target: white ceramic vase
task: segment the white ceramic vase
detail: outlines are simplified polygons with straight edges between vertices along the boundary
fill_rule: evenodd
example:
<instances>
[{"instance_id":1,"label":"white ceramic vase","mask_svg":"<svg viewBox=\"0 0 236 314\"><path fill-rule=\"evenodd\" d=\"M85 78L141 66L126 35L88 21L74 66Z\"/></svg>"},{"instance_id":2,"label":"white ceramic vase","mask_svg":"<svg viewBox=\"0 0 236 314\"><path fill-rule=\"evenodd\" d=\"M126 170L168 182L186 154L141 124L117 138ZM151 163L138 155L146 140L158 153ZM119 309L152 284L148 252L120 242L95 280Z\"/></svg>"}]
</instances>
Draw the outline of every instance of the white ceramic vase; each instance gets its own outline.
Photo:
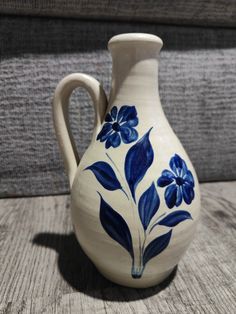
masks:
<instances>
[{"instance_id":1,"label":"white ceramic vase","mask_svg":"<svg viewBox=\"0 0 236 314\"><path fill-rule=\"evenodd\" d=\"M79 73L69 75L59 83L55 92L53 107L55 129L64 159L71 186L71 210L73 225L78 241L86 254L105 277L119 284L132 287L147 287L160 283L171 273L192 240L199 216L200 204L199 186L195 171L185 151L170 126L162 110L158 90L158 57L163 41L155 35L130 33L116 36L109 41L108 47L113 59L112 78L112 86L108 104L102 87L95 79L87 75ZM93 100L96 116L95 125L91 143L80 161L68 125L68 105L70 96L75 87L82 87L86 89Z\"/></svg>"}]
</instances>

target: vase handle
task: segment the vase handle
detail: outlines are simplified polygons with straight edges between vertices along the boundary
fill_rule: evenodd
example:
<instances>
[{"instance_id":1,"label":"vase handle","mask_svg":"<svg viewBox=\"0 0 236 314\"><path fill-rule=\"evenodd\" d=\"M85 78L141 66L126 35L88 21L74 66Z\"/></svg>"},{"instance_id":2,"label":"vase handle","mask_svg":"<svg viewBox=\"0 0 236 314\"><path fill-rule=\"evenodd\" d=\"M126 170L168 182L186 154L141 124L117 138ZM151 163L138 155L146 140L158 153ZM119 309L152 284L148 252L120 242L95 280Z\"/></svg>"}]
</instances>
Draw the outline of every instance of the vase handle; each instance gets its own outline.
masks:
<instances>
[{"instance_id":1,"label":"vase handle","mask_svg":"<svg viewBox=\"0 0 236 314\"><path fill-rule=\"evenodd\" d=\"M59 82L56 88L53 101L53 117L56 134L63 157L67 174L68 174L70 184L70 188L71 188L80 159L72 135L69 125L69 118L68 113L69 99L74 89L79 87L83 87L88 92L92 99L94 107L95 113L95 126L94 135L97 133L98 129L101 125L106 109L107 105L107 99L104 91L101 85L97 80L90 76L85 74L79 73L75 73L67 76Z\"/></svg>"}]
</instances>

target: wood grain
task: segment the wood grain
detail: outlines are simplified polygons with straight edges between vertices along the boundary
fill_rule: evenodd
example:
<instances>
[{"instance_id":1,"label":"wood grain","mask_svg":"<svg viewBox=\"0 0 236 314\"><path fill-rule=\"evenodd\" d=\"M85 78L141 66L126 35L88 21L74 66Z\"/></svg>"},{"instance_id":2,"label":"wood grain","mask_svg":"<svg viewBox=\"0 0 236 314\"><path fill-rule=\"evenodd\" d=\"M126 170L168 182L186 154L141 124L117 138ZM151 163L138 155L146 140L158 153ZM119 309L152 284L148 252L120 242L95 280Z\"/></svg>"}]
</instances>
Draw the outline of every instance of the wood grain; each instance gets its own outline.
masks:
<instances>
[{"instance_id":1,"label":"wood grain","mask_svg":"<svg viewBox=\"0 0 236 314\"><path fill-rule=\"evenodd\" d=\"M81 250L72 232L69 207L69 196L64 196L6 199L0 200L0 313L112 313L184 313L215 313L235 313L236 304L235 255L236 257L235 239L236 181L232 182L201 184L202 196L202 213L197 235L191 246L179 264L177 269L166 282L156 287L142 290L129 289L113 284L102 277Z\"/></svg>"}]
</instances>

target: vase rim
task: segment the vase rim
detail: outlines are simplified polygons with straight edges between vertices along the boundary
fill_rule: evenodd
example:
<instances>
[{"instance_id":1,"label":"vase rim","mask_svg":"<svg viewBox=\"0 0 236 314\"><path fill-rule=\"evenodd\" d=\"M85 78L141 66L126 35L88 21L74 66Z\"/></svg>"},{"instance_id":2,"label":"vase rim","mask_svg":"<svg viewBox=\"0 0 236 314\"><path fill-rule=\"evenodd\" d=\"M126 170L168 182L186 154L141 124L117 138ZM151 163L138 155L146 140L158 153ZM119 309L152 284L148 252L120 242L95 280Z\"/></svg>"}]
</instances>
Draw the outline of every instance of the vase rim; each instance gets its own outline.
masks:
<instances>
[{"instance_id":1,"label":"vase rim","mask_svg":"<svg viewBox=\"0 0 236 314\"><path fill-rule=\"evenodd\" d=\"M146 43L148 42L158 44L158 46L161 48L163 46L163 42L161 38L155 35L147 33L126 33L122 34L116 35L111 38L108 43L108 47L109 49L115 44L121 43L136 42L141 42Z\"/></svg>"}]
</instances>

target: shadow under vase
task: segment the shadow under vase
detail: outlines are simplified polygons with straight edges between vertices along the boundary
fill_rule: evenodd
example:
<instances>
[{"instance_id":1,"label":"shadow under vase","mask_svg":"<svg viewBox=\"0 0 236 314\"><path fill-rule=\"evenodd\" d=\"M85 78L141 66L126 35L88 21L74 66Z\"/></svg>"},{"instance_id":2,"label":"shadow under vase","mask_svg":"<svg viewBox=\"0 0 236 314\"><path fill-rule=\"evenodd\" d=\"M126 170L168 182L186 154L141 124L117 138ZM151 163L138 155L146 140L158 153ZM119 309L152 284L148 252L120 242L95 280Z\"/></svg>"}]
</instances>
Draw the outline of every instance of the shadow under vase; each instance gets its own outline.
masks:
<instances>
[{"instance_id":1,"label":"shadow under vase","mask_svg":"<svg viewBox=\"0 0 236 314\"><path fill-rule=\"evenodd\" d=\"M137 289L120 286L108 280L102 275L100 273L82 250L74 234L74 233L65 234L49 233L39 233L34 236L32 243L35 245L48 247L54 250L58 253L58 269L63 278L75 291L79 291L95 298L106 300L124 302L146 298L159 293L170 285L176 275L177 270L177 266L170 272L169 277L167 273L163 278L168 277L158 285L149 288Z\"/></svg>"}]
</instances>

